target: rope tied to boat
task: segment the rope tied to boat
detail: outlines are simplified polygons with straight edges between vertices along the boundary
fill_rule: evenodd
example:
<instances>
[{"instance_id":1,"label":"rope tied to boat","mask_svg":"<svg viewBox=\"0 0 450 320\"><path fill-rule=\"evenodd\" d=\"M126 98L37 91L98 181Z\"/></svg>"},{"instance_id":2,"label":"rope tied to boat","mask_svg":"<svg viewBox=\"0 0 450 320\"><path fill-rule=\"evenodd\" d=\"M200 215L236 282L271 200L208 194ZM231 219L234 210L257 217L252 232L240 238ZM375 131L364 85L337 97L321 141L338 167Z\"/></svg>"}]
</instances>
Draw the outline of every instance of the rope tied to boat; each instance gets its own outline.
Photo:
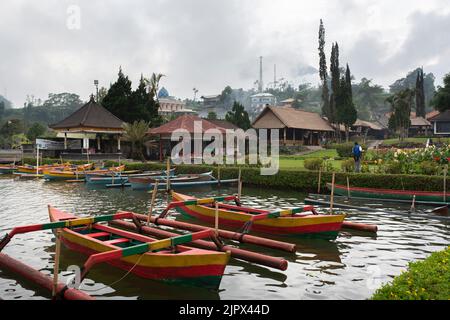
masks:
<instances>
[{"instance_id":1,"label":"rope tied to boat","mask_svg":"<svg viewBox=\"0 0 450 320\"><path fill-rule=\"evenodd\" d=\"M110 288L121 281L125 279L135 268L140 262L145 253L142 253L139 258L136 262L122 277L117 280L113 282L108 285L104 285L103 287L96 289L83 289L83 291L92 292L96 292L105 289ZM62 292L68 289L68 288L67 284L61 291Z\"/></svg>"}]
</instances>

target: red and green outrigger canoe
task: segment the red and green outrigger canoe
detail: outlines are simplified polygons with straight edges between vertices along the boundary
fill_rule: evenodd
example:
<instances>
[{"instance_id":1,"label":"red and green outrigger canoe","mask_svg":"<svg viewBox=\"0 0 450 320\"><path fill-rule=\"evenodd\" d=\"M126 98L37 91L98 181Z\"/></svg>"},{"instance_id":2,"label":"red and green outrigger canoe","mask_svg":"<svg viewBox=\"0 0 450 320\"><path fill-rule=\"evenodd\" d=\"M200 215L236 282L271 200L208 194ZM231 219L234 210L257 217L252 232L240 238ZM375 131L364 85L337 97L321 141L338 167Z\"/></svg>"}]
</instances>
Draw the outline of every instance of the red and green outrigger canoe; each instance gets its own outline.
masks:
<instances>
[{"instance_id":1,"label":"red and green outrigger canoe","mask_svg":"<svg viewBox=\"0 0 450 320\"><path fill-rule=\"evenodd\" d=\"M219 224L231 227L244 227L250 223L252 231L278 235L293 236L316 236L328 238L335 238L340 230L346 215L322 215L314 214L314 208L311 206L286 210L271 211L219 203L218 218L219 216ZM215 208L208 199L198 199L178 193L172 191L173 200L180 202L173 206L173 207L183 214L211 223L215 223ZM229 200L225 196L224 200ZM220 199L216 201L225 201Z\"/></svg>"},{"instance_id":2,"label":"red and green outrigger canoe","mask_svg":"<svg viewBox=\"0 0 450 320\"><path fill-rule=\"evenodd\" d=\"M385 199L404 200L413 201L415 195L415 200L418 201L430 202L450 202L450 195L446 194L445 197L445 201L444 200L444 192L415 191L405 190L383 189L370 188L354 187L347 188L347 186L339 185L334 185L334 194L341 196L348 196L350 193L350 197L372 198L375 199ZM327 184L327 186L331 191L331 184Z\"/></svg>"},{"instance_id":3,"label":"red and green outrigger canoe","mask_svg":"<svg viewBox=\"0 0 450 320\"><path fill-rule=\"evenodd\" d=\"M97 262L105 262L119 268L129 271L141 277L151 279L180 284L197 286L218 290L226 266L230 257L230 253L218 252L199 249L178 245L210 236L212 232L189 234L178 237L161 240L156 240L149 237L96 223L89 224L98 221L108 221L121 218L122 212L111 216L109 220L101 217L93 218L87 218L85 224L78 227L70 227L70 221L80 221L74 216L49 206L49 215L52 222L68 223L62 230L61 237L62 242L70 249L91 256L90 261L92 257L99 256Z\"/></svg>"}]
</instances>

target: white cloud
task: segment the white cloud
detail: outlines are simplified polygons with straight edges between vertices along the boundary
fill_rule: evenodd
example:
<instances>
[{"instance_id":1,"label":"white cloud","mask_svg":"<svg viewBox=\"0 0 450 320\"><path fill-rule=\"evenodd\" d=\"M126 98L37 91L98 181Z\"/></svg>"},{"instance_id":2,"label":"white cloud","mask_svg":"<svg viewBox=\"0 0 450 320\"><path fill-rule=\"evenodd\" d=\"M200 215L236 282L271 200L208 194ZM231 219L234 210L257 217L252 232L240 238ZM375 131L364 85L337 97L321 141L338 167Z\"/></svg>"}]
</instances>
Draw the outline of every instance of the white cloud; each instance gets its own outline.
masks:
<instances>
[{"instance_id":1,"label":"white cloud","mask_svg":"<svg viewBox=\"0 0 450 320\"><path fill-rule=\"evenodd\" d=\"M7 87L9 98L18 106L22 105L28 93L45 99L49 92L69 91L79 93L85 100L93 90L93 80L99 78L101 85L107 86L116 79L119 65L135 84L142 72L148 77L152 71L167 74L162 83L172 94L182 97L191 97L194 85L203 95L219 92L226 86L249 88L258 77L258 56L265 56L265 84L273 80L273 65L277 64L277 74L296 83L305 79L317 83L312 76L301 75L306 70L318 67L317 40L319 18L323 18L326 29L328 59L331 42L338 41L341 49L341 64L349 63L357 79L362 77L373 78L375 82L386 86L418 66L424 65L428 72L434 72L439 81L446 72L450 71L448 34L450 17L449 0L402 0L398 1L378 0L301 1L297 0L154 0L150 1L138 0L123 1L115 0L42 0L38 2L20 0L0 3L0 38L0 94ZM67 7L77 4L81 10L81 30L67 29Z\"/></svg>"}]
</instances>

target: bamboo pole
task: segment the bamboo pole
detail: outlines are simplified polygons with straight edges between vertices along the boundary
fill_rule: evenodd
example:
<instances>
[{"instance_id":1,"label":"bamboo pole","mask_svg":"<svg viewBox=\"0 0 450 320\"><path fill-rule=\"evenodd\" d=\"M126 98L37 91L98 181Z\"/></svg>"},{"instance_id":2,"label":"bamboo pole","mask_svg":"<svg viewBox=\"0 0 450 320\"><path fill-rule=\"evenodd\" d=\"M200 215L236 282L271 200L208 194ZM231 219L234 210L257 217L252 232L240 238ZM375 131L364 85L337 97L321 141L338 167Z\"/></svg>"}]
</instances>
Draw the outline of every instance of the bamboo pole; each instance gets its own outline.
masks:
<instances>
[{"instance_id":1,"label":"bamboo pole","mask_svg":"<svg viewBox=\"0 0 450 320\"><path fill-rule=\"evenodd\" d=\"M166 175L167 173L166 189L167 193L169 193L170 189L170 157L168 157L167 159L167 163L166 165L167 167L167 171Z\"/></svg>"},{"instance_id":2,"label":"bamboo pole","mask_svg":"<svg viewBox=\"0 0 450 320\"><path fill-rule=\"evenodd\" d=\"M36 153L37 151L36 156L36 178L38 178L39 174L39 146L40 145L36 144Z\"/></svg>"},{"instance_id":3,"label":"bamboo pole","mask_svg":"<svg viewBox=\"0 0 450 320\"><path fill-rule=\"evenodd\" d=\"M218 214L219 210L219 204L216 200L215 205L215 230L216 236L219 236L219 212Z\"/></svg>"},{"instance_id":4,"label":"bamboo pole","mask_svg":"<svg viewBox=\"0 0 450 320\"><path fill-rule=\"evenodd\" d=\"M321 188L322 168L319 169L318 185L318 189L317 193L320 194Z\"/></svg>"},{"instance_id":5,"label":"bamboo pole","mask_svg":"<svg viewBox=\"0 0 450 320\"><path fill-rule=\"evenodd\" d=\"M220 187L221 176L220 173L221 173L220 170L220 165L218 165L218 179L217 177L218 181L218 186Z\"/></svg>"},{"instance_id":6,"label":"bamboo pole","mask_svg":"<svg viewBox=\"0 0 450 320\"><path fill-rule=\"evenodd\" d=\"M157 180L156 179L154 186L154 188L152 194L150 207L147 222L147 226L151 225L150 224L150 221L152 214L156 197L157 194L159 181Z\"/></svg>"},{"instance_id":7,"label":"bamboo pole","mask_svg":"<svg viewBox=\"0 0 450 320\"><path fill-rule=\"evenodd\" d=\"M444 181L443 194L444 202L448 202L446 200L446 181L448 170L448 165L449 164L445 165L444 172Z\"/></svg>"},{"instance_id":8,"label":"bamboo pole","mask_svg":"<svg viewBox=\"0 0 450 320\"><path fill-rule=\"evenodd\" d=\"M241 168L239 168L238 184L238 197L239 201L241 199L242 191L242 183L241 172Z\"/></svg>"},{"instance_id":9,"label":"bamboo pole","mask_svg":"<svg viewBox=\"0 0 450 320\"><path fill-rule=\"evenodd\" d=\"M330 214L333 214L334 197L335 180L335 174L333 171L332 178L332 188L331 192L330 209Z\"/></svg>"},{"instance_id":10,"label":"bamboo pole","mask_svg":"<svg viewBox=\"0 0 450 320\"><path fill-rule=\"evenodd\" d=\"M416 195L413 195L413 200L410 211L413 212L415 211L415 205L416 199Z\"/></svg>"},{"instance_id":11,"label":"bamboo pole","mask_svg":"<svg viewBox=\"0 0 450 320\"><path fill-rule=\"evenodd\" d=\"M56 229L56 239L55 258L54 262L53 283L52 292L52 296L54 299L57 293L58 285L59 265L60 260L61 242L60 238L61 236L61 232L59 228L57 231Z\"/></svg>"},{"instance_id":12,"label":"bamboo pole","mask_svg":"<svg viewBox=\"0 0 450 320\"><path fill-rule=\"evenodd\" d=\"M347 175L347 188L348 198L349 200L351 196L350 191L350 187L349 178Z\"/></svg>"}]
</instances>

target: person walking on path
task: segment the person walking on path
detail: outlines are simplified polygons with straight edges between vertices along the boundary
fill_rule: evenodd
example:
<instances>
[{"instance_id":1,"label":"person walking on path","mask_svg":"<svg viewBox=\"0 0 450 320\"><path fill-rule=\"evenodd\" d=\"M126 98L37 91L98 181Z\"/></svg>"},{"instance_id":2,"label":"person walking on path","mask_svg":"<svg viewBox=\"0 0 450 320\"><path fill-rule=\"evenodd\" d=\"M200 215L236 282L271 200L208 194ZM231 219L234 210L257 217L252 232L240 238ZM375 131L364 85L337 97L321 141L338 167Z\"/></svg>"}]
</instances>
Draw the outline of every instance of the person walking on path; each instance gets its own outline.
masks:
<instances>
[{"instance_id":1,"label":"person walking on path","mask_svg":"<svg viewBox=\"0 0 450 320\"><path fill-rule=\"evenodd\" d=\"M355 162L355 171L356 173L360 173L361 171L361 166L362 148L356 141L352 151L352 152Z\"/></svg>"}]
</instances>

